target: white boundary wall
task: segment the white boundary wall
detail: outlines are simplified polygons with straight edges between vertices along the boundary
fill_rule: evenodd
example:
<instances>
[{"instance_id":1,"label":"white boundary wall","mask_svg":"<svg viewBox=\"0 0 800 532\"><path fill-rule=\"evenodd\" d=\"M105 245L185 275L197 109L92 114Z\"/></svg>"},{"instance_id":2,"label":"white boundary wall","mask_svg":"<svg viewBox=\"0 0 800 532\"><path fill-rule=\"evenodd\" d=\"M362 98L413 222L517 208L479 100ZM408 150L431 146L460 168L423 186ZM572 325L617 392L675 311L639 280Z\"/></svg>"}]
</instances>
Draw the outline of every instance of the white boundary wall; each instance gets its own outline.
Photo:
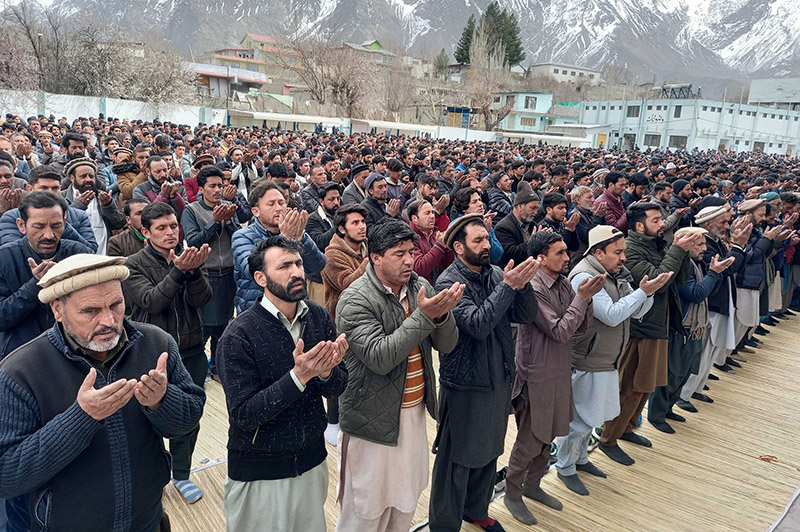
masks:
<instances>
[{"instance_id":1,"label":"white boundary wall","mask_svg":"<svg viewBox=\"0 0 800 532\"><path fill-rule=\"evenodd\" d=\"M138 101L109 98L54 94L34 91L18 91L0 90L0 111L4 114L10 112L24 118L40 115L53 115L58 119L65 115L70 122L79 116L90 117L102 113L107 117L124 119L152 121L154 119L188 125L193 127L200 123L211 124L226 124L228 120L228 110L180 104L150 103ZM342 131L347 132L352 127L352 131L366 131L365 124L373 122L381 126L376 130L398 132L414 135L424 130L426 136L437 139L491 142L507 140L519 141L514 134L441 126L419 125L419 131L411 124L338 118ZM236 111L231 109L234 123L241 122ZM284 119L283 128L290 128L288 119ZM284 116L297 116L300 120L304 115L280 115ZM557 137L553 137L553 143L558 144ZM304 121L299 121L300 126L306 125ZM253 112L254 115L266 114ZM585 144L589 145L590 139Z\"/></svg>"}]
</instances>

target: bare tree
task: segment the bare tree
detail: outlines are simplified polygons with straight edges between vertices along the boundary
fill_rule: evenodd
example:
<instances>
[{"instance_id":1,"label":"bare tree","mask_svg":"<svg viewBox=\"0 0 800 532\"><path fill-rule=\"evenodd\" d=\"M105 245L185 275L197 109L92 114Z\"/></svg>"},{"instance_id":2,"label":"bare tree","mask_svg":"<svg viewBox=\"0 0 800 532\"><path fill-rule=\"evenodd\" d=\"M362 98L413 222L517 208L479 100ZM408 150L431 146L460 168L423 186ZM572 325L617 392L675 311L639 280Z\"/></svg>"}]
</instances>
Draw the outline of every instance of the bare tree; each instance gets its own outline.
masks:
<instances>
[{"instance_id":1,"label":"bare tree","mask_svg":"<svg viewBox=\"0 0 800 532\"><path fill-rule=\"evenodd\" d=\"M328 92L328 79L330 66L329 59L331 46L328 38L319 34L314 34L304 37L295 37L284 42L285 46L277 55L278 61L283 68L295 74L307 89L312 99L322 106L326 103Z\"/></svg>"},{"instance_id":2,"label":"bare tree","mask_svg":"<svg viewBox=\"0 0 800 532\"><path fill-rule=\"evenodd\" d=\"M353 118L360 113L368 114L375 109L376 70L371 63L360 58L351 50L347 46L328 50L329 66L327 76L327 84L330 89L333 102L338 106L341 113L348 118Z\"/></svg>"},{"instance_id":3,"label":"bare tree","mask_svg":"<svg viewBox=\"0 0 800 532\"><path fill-rule=\"evenodd\" d=\"M475 30L470 48L470 66L466 73L466 92L471 101L472 107L478 109L482 118L483 126L486 131L492 131L510 112L510 108L506 106L498 107L494 105L496 96L510 86L511 75L509 69L505 64L505 52L501 43L490 45L489 29L480 23Z\"/></svg>"},{"instance_id":4,"label":"bare tree","mask_svg":"<svg viewBox=\"0 0 800 532\"><path fill-rule=\"evenodd\" d=\"M64 16L52 7L45 8L28 0L9 8L5 16L8 30L4 33L16 41L26 55L35 62L39 88L54 93L112 97L150 101L168 101L185 100L187 93L194 83L194 74L184 68L181 58L172 51L157 51L125 33L94 21L92 17L86 16L74 20L68 29L64 24Z\"/></svg>"},{"instance_id":5,"label":"bare tree","mask_svg":"<svg viewBox=\"0 0 800 532\"><path fill-rule=\"evenodd\" d=\"M418 90L417 85L410 72L404 70L392 69L383 76L382 88L381 109L395 121L399 121L400 114L406 108L415 100Z\"/></svg>"}]
</instances>

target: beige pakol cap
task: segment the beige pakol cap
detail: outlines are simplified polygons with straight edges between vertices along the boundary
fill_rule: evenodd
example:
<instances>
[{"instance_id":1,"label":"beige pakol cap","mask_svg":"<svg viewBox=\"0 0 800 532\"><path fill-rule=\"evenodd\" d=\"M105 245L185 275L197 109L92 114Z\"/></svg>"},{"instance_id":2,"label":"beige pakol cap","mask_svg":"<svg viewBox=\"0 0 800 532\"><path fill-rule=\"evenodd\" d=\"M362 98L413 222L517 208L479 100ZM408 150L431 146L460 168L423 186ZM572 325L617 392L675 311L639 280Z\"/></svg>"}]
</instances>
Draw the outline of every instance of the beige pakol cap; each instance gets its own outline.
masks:
<instances>
[{"instance_id":1,"label":"beige pakol cap","mask_svg":"<svg viewBox=\"0 0 800 532\"><path fill-rule=\"evenodd\" d=\"M129 270L124 264L126 257L112 257L90 254L77 254L66 258L52 267L38 283L41 288L38 296L41 302L47 303L83 288L113 280L125 280L129 275Z\"/></svg>"}]
</instances>

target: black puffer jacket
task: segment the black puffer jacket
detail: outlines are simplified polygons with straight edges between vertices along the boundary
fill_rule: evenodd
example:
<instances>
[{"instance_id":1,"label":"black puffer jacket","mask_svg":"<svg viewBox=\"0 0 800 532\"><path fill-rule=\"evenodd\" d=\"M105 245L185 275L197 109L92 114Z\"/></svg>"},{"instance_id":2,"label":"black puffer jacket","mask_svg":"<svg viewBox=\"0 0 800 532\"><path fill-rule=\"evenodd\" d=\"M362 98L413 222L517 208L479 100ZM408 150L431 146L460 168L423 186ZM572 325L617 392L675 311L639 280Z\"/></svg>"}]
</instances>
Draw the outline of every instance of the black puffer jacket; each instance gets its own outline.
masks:
<instances>
[{"instance_id":1,"label":"black puffer jacket","mask_svg":"<svg viewBox=\"0 0 800 532\"><path fill-rule=\"evenodd\" d=\"M523 291L516 291L503 282L503 272L499 267L488 265L479 273L472 270L457 258L440 276L436 284L436 292L447 289L457 282L466 284L462 299L452 311L459 330L458 342L453 350L447 353L440 351L440 381L442 385L464 390L490 390L492 386L489 370L489 357L498 355L489 352L495 342L501 350L506 373L513 379L515 368L511 323L531 323L536 317L538 306L535 294L529 283Z\"/></svg>"}]
</instances>

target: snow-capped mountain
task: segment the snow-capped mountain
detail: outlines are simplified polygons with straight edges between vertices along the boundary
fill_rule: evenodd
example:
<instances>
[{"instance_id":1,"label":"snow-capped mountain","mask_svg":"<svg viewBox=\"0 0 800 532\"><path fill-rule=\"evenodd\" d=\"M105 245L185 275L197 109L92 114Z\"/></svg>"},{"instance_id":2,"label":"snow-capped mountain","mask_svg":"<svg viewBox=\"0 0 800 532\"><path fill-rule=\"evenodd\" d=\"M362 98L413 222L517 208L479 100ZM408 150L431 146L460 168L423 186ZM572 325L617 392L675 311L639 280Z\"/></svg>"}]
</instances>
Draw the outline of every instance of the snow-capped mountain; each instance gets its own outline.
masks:
<instances>
[{"instance_id":1,"label":"snow-capped mountain","mask_svg":"<svg viewBox=\"0 0 800 532\"><path fill-rule=\"evenodd\" d=\"M719 80L757 76L800 75L800 6L792 0L501 0L499 4L518 16L527 58L524 63L556 61L601 68L610 62L639 73L641 80L691 81L696 77ZM54 5L76 15L91 13L139 33L165 39L183 51L203 52L237 43L246 31L279 36L296 31L312 31L319 27L334 28L340 38L357 43L374 38L406 49L415 55L432 58L442 47L452 54L468 16L484 11L491 0L220 0L213 2L188 0L55 0Z\"/></svg>"}]
</instances>

